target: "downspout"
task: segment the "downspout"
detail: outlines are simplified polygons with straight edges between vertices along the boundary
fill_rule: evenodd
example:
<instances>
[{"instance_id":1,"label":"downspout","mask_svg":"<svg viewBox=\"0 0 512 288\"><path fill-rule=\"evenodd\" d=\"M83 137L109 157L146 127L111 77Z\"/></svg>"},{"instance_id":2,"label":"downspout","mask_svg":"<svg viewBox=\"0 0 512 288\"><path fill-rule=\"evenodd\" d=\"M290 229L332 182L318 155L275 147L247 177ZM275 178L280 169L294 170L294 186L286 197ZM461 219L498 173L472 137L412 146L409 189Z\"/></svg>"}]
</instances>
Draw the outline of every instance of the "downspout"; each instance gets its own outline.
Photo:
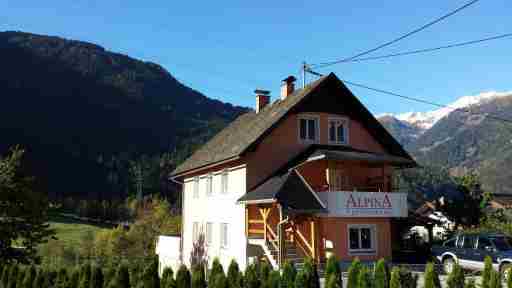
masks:
<instances>
[{"instance_id":1,"label":"downspout","mask_svg":"<svg viewBox=\"0 0 512 288\"><path fill-rule=\"evenodd\" d=\"M284 255L283 247L284 242L283 237L284 237L283 232L282 225L288 223L289 219L288 215L286 218L280 221L277 225L279 241L279 249L278 266L280 266L280 268L283 264L283 253ZM280 210L282 209L280 205Z\"/></svg>"},{"instance_id":2,"label":"downspout","mask_svg":"<svg viewBox=\"0 0 512 288\"><path fill-rule=\"evenodd\" d=\"M181 186L181 194L180 198L181 204L181 210L182 216L181 214L180 241L180 252L179 257L181 264L184 264L183 259L183 236L184 212L183 214L184 206L184 195L183 190L184 182L180 182L176 180L175 179L174 177L170 177L170 180L175 183Z\"/></svg>"}]
</instances>

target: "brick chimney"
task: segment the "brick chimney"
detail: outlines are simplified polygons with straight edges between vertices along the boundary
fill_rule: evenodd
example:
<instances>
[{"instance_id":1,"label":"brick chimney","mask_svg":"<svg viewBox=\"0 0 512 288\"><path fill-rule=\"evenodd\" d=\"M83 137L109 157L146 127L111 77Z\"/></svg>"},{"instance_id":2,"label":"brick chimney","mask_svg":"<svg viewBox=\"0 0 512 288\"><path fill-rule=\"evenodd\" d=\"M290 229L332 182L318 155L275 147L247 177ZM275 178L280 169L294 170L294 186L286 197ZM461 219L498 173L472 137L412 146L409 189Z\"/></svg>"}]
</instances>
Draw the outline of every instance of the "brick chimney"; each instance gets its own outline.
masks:
<instances>
[{"instance_id":1,"label":"brick chimney","mask_svg":"<svg viewBox=\"0 0 512 288\"><path fill-rule=\"evenodd\" d=\"M256 113L258 113L263 110L265 106L267 106L270 102L270 91L257 89L254 91L256 95Z\"/></svg>"},{"instance_id":2,"label":"brick chimney","mask_svg":"<svg viewBox=\"0 0 512 288\"><path fill-rule=\"evenodd\" d=\"M294 92L295 88L295 84L296 78L293 76L288 76L286 79L282 80L281 91L281 100L284 100L290 95Z\"/></svg>"}]
</instances>

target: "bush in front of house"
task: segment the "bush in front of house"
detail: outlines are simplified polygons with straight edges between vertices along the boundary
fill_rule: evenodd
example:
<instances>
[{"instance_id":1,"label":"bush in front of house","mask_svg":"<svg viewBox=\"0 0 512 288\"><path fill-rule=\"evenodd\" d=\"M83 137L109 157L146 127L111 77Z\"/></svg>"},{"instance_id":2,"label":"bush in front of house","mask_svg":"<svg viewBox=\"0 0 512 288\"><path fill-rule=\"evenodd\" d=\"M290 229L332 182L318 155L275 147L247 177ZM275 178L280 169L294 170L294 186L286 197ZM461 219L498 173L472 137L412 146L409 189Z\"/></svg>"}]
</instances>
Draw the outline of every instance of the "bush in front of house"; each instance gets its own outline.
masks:
<instances>
[{"instance_id":1,"label":"bush in front of house","mask_svg":"<svg viewBox=\"0 0 512 288\"><path fill-rule=\"evenodd\" d=\"M388 271L385 260L384 259L380 259L376 264L374 274L374 287L377 288L389 288L389 282L390 284L389 278Z\"/></svg>"},{"instance_id":2,"label":"bush in front of house","mask_svg":"<svg viewBox=\"0 0 512 288\"><path fill-rule=\"evenodd\" d=\"M501 276L499 272L493 269L492 269L490 274L489 288L502 288L502 285Z\"/></svg>"},{"instance_id":3,"label":"bush in front of house","mask_svg":"<svg viewBox=\"0 0 512 288\"><path fill-rule=\"evenodd\" d=\"M326 282L328 285L326 286L335 287L342 287L342 276L340 266L337 257L333 255L328 258L325 271L325 276Z\"/></svg>"},{"instance_id":4,"label":"bush in front of house","mask_svg":"<svg viewBox=\"0 0 512 288\"><path fill-rule=\"evenodd\" d=\"M465 278L463 269L462 269L458 263L459 262L455 262L452 270L449 276L448 275L447 284L448 288L464 288L465 284Z\"/></svg>"},{"instance_id":5,"label":"bush in front of house","mask_svg":"<svg viewBox=\"0 0 512 288\"><path fill-rule=\"evenodd\" d=\"M308 280L304 270L301 270L297 273L296 278L294 284L295 287L299 287L310 288Z\"/></svg>"},{"instance_id":6,"label":"bush in front of house","mask_svg":"<svg viewBox=\"0 0 512 288\"><path fill-rule=\"evenodd\" d=\"M494 270L492 266L492 260L490 256L486 256L484 260L484 269L482 273L482 282L481 287L484 288L489 288L490 284L492 271Z\"/></svg>"},{"instance_id":7,"label":"bush in front of house","mask_svg":"<svg viewBox=\"0 0 512 288\"><path fill-rule=\"evenodd\" d=\"M228 283L228 287L231 288L239 288L243 287L243 276L240 270L237 262L233 259L230 263L227 274Z\"/></svg>"},{"instance_id":8,"label":"bush in front of house","mask_svg":"<svg viewBox=\"0 0 512 288\"><path fill-rule=\"evenodd\" d=\"M70 287L69 284L69 279L67 270L65 268L61 268L58 273L57 275L56 284L56 288L66 288ZM24 286L27 287L32 287L30 286Z\"/></svg>"},{"instance_id":9,"label":"bush in front of house","mask_svg":"<svg viewBox=\"0 0 512 288\"><path fill-rule=\"evenodd\" d=\"M425 276L424 274L425 280L424 288L441 288L440 281L438 276L435 270L433 263L429 263L426 265Z\"/></svg>"},{"instance_id":10,"label":"bush in front of house","mask_svg":"<svg viewBox=\"0 0 512 288\"><path fill-rule=\"evenodd\" d=\"M358 288L358 279L362 264L358 258L355 258L348 269L348 271L347 288Z\"/></svg>"},{"instance_id":11,"label":"bush in front of house","mask_svg":"<svg viewBox=\"0 0 512 288\"><path fill-rule=\"evenodd\" d=\"M260 283L259 272L258 267L254 264L249 264L251 265L247 265L245 272L244 279L245 288L258 288L260 287Z\"/></svg>"},{"instance_id":12,"label":"bush in front of house","mask_svg":"<svg viewBox=\"0 0 512 288\"><path fill-rule=\"evenodd\" d=\"M368 267L364 266L360 269L358 277L358 287L361 288L371 288L373 283L373 279Z\"/></svg>"},{"instance_id":13,"label":"bush in front of house","mask_svg":"<svg viewBox=\"0 0 512 288\"><path fill-rule=\"evenodd\" d=\"M280 281L281 275L280 277L280 272L276 270L272 270L274 271L271 271L268 277L266 285L267 288L280 288Z\"/></svg>"},{"instance_id":14,"label":"bush in front of house","mask_svg":"<svg viewBox=\"0 0 512 288\"><path fill-rule=\"evenodd\" d=\"M26 269L25 268L25 272L24 279L23 279L21 287L26 288L32 288L33 286L33 284L37 274L37 270L36 270L35 266L32 265Z\"/></svg>"},{"instance_id":15,"label":"bush in front of house","mask_svg":"<svg viewBox=\"0 0 512 288\"><path fill-rule=\"evenodd\" d=\"M213 260L212 267L209 274L208 275L208 287L213 287L214 283L216 280L216 276L220 274L224 275L225 276L223 268L218 258L216 258Z\"/></svg>"},{"instance_id":16,"label":"bush in front of house","mask_svg":"<svg viewBox=\"0 0 512 288\"><path fill-rule=\"evenodd\" d=\"M216 288L226 288L228 287L228 283L226 277L224 273L218 273L214 275L213 284L213 286L209 286L207 287Z\"/></svg>"},{"instance_id":17,"label":"bush in front of house","mask_svg":"<svg viewBox=\"0 0 512 288\"><path fill-rule=\"evenodd\" d=\"M313 259L308 257L307 259L306 257L304 264L303 269L305 272L307 278L308 284L310 288L319 288L320 286L319 277L317 267Z\"/></svg>"},{"instance_id":18,"label":"bush in front of house","mask_svg":"<svg viewBox=\"0 0 512 288\"><path fill-rule=\"evenodd\" d=\"M92 270L90 263L86 263L81 266L80 275L79 288L90 288L90 282L91 278Z\"/></svg>"},{"instance_id":19,"label":"bush in front of house","mask_svg":"<svg viewBox=\"0 0 512 288\"><path fill-rule=\"evenodd\" d=\"M262 262L264 263L260 263L257 267L259 266L259 279L263 288L264 287L267 283L270 273L271 269L270 265L266 262Z\"/></svg>"},{"instance_id":20,"label":"bush in front of house","mask_svg":"<svg viewBox=\"0 0 512 288\"><path fill-rule=\"evenodd\" d=\"M389 284L389 288L399 288L401 287L400 282L400 268L398 267L393 267L391 271L390 279Z\"/></svg>"},{"instance_id":21,"label":"bush in front of house","mask_svg":"<svg viewBox=\"0 0 512 288\"><path fill-rule=\"evenodd\" d=\"M284 288L294 288L295 286L295 280L297 272L293 264L287 261L286 261L283 266L282 274L281 279L281 287Z\"/></svg>"},{"instance_id":22,"label":"bush in front of house","mask_svg":"<svg viewBox=\"0 0 512 288\"><path fill-rule=\"evenodd\" d=\"M506 280L506 284L507 288L512 288L512 267L508 269L508 276Z\"/></svg>"},{"instance_id":23,"label":"bush in front of house","mask_svg":"<svg viewBox=\"0 0 512 288\"><path fill-rule=\"evenodd\" d=\"M73 270L69 279L69 286L70 288L74 288L78 287L80 279L80 270L77 268L73 269Z\"/></svg>"},{"instance_id":24,"label":"bush in front of house","mask_svg":"<svg viewBox=\"0 0 512 288\"><path fill-rule=\"evenodd\" d=\"M194 288L203 288L207 287L205 272L205 268L204 268L203 264L197 264L192 268L192 272L191 287Z\"/></svg>"},{"instance_id":25,"label":"bush in front of house","mask_svg":"<svg viewBox=\"0 0 512 288\"><path fill-rule=\"evenodd\" d=\"M189 271L185 265L181 265L176 274L176 287L179 288L190 288L191 286L191 276Z\"/></svg>"},{"instance_id":26,"label":"bush in front of house","mask_svg":"<svg viewBox=\"0 0 512 288\"><path fill-rule=\"evenodd\" d=\"M18 275L19 269L18 265L14 264L12 265L11 266L9 272L7 288L15 288L16 286Z\"/></svg>"}]
</instances>

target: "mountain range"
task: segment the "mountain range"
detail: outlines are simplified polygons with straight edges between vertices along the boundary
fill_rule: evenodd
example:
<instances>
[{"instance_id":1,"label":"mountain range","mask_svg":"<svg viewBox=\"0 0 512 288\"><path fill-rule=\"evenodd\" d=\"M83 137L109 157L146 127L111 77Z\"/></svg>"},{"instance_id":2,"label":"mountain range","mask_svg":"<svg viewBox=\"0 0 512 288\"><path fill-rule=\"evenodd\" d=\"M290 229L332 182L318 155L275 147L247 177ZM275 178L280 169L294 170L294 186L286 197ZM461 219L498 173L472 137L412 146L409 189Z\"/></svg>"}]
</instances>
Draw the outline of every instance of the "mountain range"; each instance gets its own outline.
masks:
<instances>
[{"instance_id":1,"label":"mountain range","mask_svg":"<svg viewBox=\"0 0 512 288\"><path fill-rule=\"evenodd\" d=\"M176 162L187 156L194 147L202 143L247 109L209 98L197 91L182 84L160 65L131 58L127 56L109 51L98 45L55 37L10 31L0 33L0 94L2 103L0 107L0 129L2 136L0 143L0 156L14 145L20 145L26 149L27 163L34 176L41 181L39 188L47 191L51 197L91 197L103 199L126 196L134 186L134 166L144 175L142 182L147 191L161 191L168 182L166 171L173 168Z\"/></svg>"},{"instance_id":2,"label":"mountain range","mask_svg":"<svg viewBox=\"0 0 512 288\"><path fill-rule=\"evenodd\" d=\"M390 114L379 115L378 119L402 144L415 158L422 165L447 168L452 176L460 176L469 172L478 174L485 190L497 194L512 194L512 172L509 168L512 158L512 91L510 92L487 92L472 96L464 96L452 103L435 110L424 112L412 112L394 115Z\"/></svg>"}]
</instances>

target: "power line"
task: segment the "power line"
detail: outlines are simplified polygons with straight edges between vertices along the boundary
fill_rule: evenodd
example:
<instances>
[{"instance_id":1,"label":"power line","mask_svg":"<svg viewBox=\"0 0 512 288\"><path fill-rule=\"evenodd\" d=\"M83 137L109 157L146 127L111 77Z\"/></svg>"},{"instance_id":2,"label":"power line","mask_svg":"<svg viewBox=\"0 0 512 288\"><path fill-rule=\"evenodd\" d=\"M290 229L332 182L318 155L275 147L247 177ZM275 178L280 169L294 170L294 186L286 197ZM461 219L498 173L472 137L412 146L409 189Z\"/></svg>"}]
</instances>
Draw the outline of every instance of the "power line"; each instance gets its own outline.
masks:
<instances>
[{"instance_id":1,"label":"power line","mask_svg":"<svg viewBox=\"0 0 512 288\"><path fill-rule=\"evenodd\" d=\"M482 114L480 113L471 113L470 109L465 109L455 108L448 105L442 104L418 98L403 95L389 91L381 89L370 87L366 85L346 80L340 79L345 83L354 86L381 93L405 99L411 101L430 105L441 108L447 108L454 111L459 110L473 114ZM487 113L485 113L485 116L491 119L508 123L512 123L511 119L504 118Z\"/></svg>"},{"instance_id":2,"label":"power line","mask_svg":"<svg viewBox=\"0 0 512 288\"><path fill-rule=\"evenodd\" d=\"M472 0L464 5L442 16L431 21L426 24L390 41L384 43L374 48L359 53L353 56L339 60L331 62L325 63L319 63L315 65L325 65L327 64L332 65L338 63L344 62L355 59L373 52L402 40L427 28L446 19L478 2L479 0Z\"/></svg>"},{"instance_id":3,"label":"power line","mask_svg":"<svg viewBox=\"0 0 512 288\"><path fill-rule=\"evenodd\" d=\"M417 54L431 52L440 50L465 46L477 44L489 41L502 39L505 38L512 37L512 33L506 33L508 34L503 34L491 37L475 40L457 43L431 48L421 49L402 52L378 56L369 57L361 58L354 59L341 62L337 61L336 63L333 62L315 66L313 67L317 69L332 65L341 63L358 62L373 60L378 60L387 58Z\"/></svg>"}]
</instances>

